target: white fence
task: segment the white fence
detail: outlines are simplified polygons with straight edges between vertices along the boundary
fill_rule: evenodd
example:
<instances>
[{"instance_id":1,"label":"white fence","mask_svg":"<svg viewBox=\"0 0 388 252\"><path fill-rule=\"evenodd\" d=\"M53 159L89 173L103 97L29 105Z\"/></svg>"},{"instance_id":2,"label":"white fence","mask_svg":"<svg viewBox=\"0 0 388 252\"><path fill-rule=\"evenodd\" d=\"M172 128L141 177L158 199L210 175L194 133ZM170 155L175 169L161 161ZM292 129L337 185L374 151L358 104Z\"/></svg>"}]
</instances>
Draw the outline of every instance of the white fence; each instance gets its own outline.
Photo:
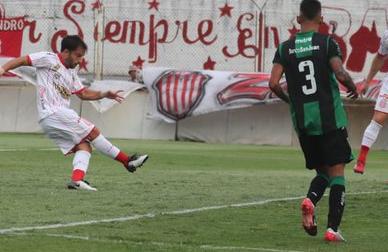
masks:
<instances>
[{"instance_id":1,"label":"white fence","mask_svg":"<svg viewBox=\"0 0 388 252\"><path fill-rule=\"evenodd\" d=\"M90 47L82 69L82 73L93 73L100 69L104 75L125 75L130 64L162 66L181 69L208 69L238 71L270 71L274 52L279 43L287 39L296 31L299 0L213 0L209 1L199 0L156 0L152 1L136 0L127 1L123 0L110 1L96 0L77 0L61 1L35 0L27 1L1 0L0 5L0 55L12 57L42 50L57 51L62 37L67 34L80 34ZM388 7L386 0L344 1L324 0L323 5L324 24L321 31L335 37L344 53L346 67L354 75L364 75L372 57L378 46L379 36L387 26L387 15ZM384 71L388 72L388 63Z\"/></svg>"}]
</instances>

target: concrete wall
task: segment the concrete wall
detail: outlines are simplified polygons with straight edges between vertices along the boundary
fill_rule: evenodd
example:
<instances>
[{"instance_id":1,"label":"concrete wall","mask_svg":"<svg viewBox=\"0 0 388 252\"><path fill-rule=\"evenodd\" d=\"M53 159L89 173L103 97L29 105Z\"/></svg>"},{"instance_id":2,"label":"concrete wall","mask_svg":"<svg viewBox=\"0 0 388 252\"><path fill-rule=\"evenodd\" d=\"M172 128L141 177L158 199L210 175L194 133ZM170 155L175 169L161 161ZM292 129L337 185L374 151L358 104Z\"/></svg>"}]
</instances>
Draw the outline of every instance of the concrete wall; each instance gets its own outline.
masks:
<instances>
[{"instance_id":1,"label":"concrete wall","mask_svg":"<svg viewBox=\"0 0 388 252\"><path fill-rule=\"evenodd\" d=\"M75 96L72 97L71 106L77 112L100 128L106 136L117 138L157 139L174 139L175 133L175 124L168 124L164 122L151 120L147 118L148 103L148 93L144 91L138 91L131 95L121 104L102 114L96 111L90 102L81 101ZM38 132L41 130L38 122L38 117L36 105L36 94L35 87L22 81L6 80L0 80L0 132Z\"/></svg>"},{"instance_id":2,"label":"concrete wall","mask_svg":"<svg viewBox=\"0 0 388 252\"><path fill-rule=\"evenodd\" d=\"M211 143L229 143L252 144L290 145L292 141L292 126L290 118L288 114L288 105L283 104L262 105L241 109L237 109L211 113L199 116L188 118L178 123L178 137L182 139L190 139L198 141L203 141Z\"/></svg>"}]
</instances>

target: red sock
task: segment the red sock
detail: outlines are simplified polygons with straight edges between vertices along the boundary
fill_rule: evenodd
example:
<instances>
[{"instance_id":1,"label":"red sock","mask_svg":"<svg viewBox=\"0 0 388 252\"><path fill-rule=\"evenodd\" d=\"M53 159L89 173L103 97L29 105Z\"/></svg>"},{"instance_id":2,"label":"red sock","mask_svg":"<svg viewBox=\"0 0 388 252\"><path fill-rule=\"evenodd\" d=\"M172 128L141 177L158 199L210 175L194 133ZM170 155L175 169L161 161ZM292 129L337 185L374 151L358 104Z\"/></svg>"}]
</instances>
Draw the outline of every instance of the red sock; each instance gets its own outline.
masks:
<instances>
[{"instance_id":1,"label":"red sock","mask_svg":"<svg viewBox=\"0 0 388 252\"><path fill-rule=\"evenodd\" d=\"M79 169L74 169L72 173L72 178L71 176L72 181L78 181L83 180L84 176L85 176L85 172Z\"/></svg>"},{"instance_id":2,"label":"red sock","mask_svg":"<svg viewBox=\"0 0 388 252\"><path fill-rule=\"evenodd\" d=\"M366 162L365 161L370 148L364 145L362 145L360 151L358 159L359 160Z\"/></svg>"},{"instance_id":3,"label":"red sock","mask_svg":"<svg viewBox=\"0 0 388 252\"><path fill-rule=\"evenodd\" d=\"M129 159L128 155L124 153L121 150L115 158L115 160L119 161L120 162L125 166L127 166L129 161Z\"/></svg>"}]
</instances>

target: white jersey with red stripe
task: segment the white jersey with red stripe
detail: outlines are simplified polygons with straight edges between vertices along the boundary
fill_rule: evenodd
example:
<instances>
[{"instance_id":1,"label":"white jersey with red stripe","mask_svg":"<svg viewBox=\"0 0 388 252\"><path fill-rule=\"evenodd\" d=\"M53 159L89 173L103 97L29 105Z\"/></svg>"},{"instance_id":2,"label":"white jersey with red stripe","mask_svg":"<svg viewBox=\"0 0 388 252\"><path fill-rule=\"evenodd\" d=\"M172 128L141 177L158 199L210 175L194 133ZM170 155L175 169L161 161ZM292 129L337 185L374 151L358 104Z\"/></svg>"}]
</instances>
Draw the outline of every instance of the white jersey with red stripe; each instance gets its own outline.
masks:
<instances>
[{"instance_id":1,"label":"white jersey with red stripe","mask_svg":"<svg viewBox=\"0 0 388 252\"><path fill-rule=\"evenodd\" d=\"M388 75L386 75L382 81L381 88L375 104L375 110L386 113L388 113ZM381 38L380 42L380 46L378 50L378 54L381 56L386 57L388 56L388 30L386 30Z\"/></svg>"},{"instance_id":2,"label":"white jersey with red stripe","mask_svg":"<svg viewBox=\"0 0 388 252\"><path fill-rule=\"evenodd\" d=\"M380 46L378 52L381 56L388 56L388 30L386 30L381 38L380 42Z\"/></svg>"},{"instance_id":3,"label":"white jersey with red stripe","mask_svg":"<svg viewBox=\"0 0 388 252\"><path fill-rule=\"evenodd\" d=\"M61 108L70 108L70 96L82 91L84 88L79 78L75 69L66 68L60 54L57 54L49 52L37 52L39 53L34 53L27 56L30 65L36 68L37 80L38 87L37 88L37 104L39 116L41 120L51 115Z\"/></svg>"}]
</instances>

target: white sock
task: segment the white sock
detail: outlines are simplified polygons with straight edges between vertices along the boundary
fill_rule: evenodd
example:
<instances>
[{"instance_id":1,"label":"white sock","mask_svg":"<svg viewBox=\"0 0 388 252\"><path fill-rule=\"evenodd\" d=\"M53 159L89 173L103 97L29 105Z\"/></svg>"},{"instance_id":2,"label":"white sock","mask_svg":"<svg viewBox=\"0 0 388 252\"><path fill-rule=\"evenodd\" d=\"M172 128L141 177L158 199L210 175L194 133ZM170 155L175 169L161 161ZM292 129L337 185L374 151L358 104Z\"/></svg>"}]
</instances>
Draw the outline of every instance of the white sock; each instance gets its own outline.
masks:
<instances>
[{"instance_id":1,"label":"white sock","mask_svg":"<svg viewBox=\"0 0 388 252\"><path fill-rule=\"evenodd\" d=\"M89 151L80 150L76 152L73 159L73 167L72 180L74 181L83 180L84 177L88 169L90 157L91 157L91 153L87 152Z\"/></svg>"},{"instance_id":2,"label":"white sock","mask_svg":"<svg viewBox=\"0 0 388 252\"><path fill-rule=\"evenodd\" d=\"M97 150L106 155L114 159L116 158L120 151L120 150L116 147L110 142L101 134L99 136L94 139L91 143Z\"/></svg>"},{"instance_id":3,"label":"white sock","mask_svg":"<svg viewBox=\"0 0 388 252\"><path fill-rule=\"evenodd\" d=\"M366 129L365 129L362 141L362 146L366 146L369 148L374 144L378 136L380 131L383 126L372 120Z\"/></svg>"}]
</instances>

